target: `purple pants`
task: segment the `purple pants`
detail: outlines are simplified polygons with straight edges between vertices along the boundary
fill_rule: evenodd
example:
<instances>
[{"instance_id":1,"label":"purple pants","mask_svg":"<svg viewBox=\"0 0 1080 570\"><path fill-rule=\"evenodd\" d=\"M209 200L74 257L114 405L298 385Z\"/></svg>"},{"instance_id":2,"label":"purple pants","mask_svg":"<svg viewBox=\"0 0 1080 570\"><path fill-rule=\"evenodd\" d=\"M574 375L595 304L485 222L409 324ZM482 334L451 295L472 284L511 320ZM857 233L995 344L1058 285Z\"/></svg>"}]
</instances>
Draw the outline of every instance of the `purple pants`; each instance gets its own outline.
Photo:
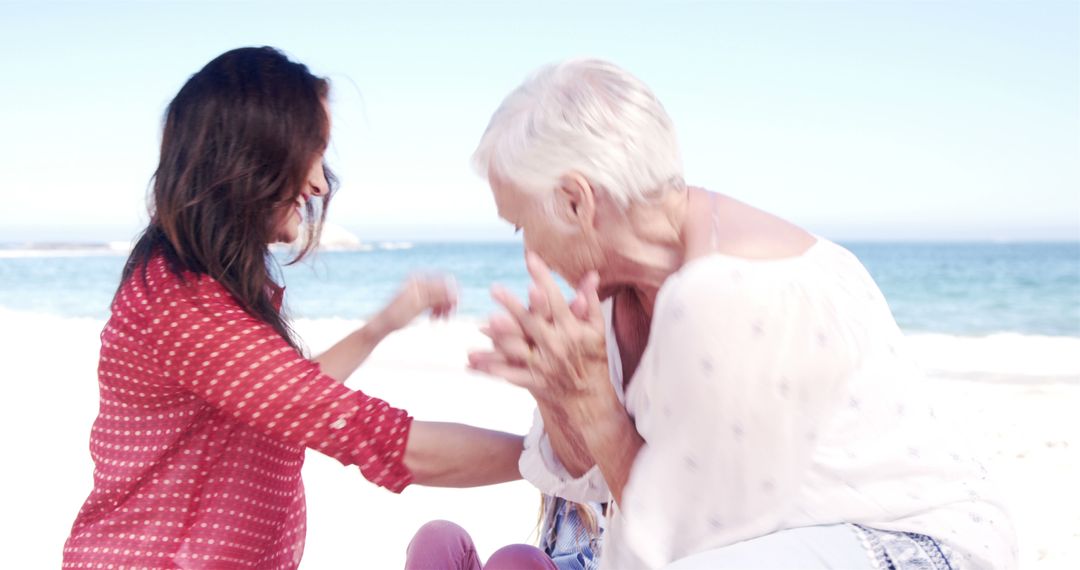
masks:
<instances>
[{"instance_id":1,"label":"purple pants","mask_svg":"<svg viewBox=\"0 0 1080 570\"><path fill-rule=\"evenodd\" d=\"M481 565L473 542L469 534L457 524L443 520L437 520L426 523L418 530L407 548L405 570L556 570L554 563L543 551L533 546L522 544L509 545L501 548L491 555L486 564Z\"/></svg>"}]
</instances>

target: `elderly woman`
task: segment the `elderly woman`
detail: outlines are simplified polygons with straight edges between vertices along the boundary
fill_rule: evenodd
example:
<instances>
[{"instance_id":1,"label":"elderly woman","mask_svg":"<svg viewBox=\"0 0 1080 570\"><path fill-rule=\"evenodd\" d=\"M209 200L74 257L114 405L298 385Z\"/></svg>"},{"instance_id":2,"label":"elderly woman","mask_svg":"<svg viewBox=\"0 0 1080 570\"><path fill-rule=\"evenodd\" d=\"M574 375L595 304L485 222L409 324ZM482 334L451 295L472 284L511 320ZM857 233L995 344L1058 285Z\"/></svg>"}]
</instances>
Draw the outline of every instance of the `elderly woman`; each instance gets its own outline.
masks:
<instances>
[{"instance_id":1,"label":"elderly woman","mask_svg":"<svg viewBox=\"0 0 1080 570\"><path fill-rule=\"evenodd\" d=\"M583 59L543 68L508 96L492 118L475 155L476 165L489 181L500 216L524 232L528 266L535 283L527 307L501 288L493 293L509 314L494 317L487 328L495 349L470 355L471 367L527 388L538 402L538 418L519 463L523 475L545 492L581 502L615 500L601 565L607 568L1012 568L1017 560L1008 515L982 493L983 478L946 439L928 399L920 393L921 375L879 289L858 260L844 248L733 198L685 185L673 124L654 94L642 82L610 63ZM574 300L565 301L548 267L578 287Z\"/></svg>"}]
</instances>

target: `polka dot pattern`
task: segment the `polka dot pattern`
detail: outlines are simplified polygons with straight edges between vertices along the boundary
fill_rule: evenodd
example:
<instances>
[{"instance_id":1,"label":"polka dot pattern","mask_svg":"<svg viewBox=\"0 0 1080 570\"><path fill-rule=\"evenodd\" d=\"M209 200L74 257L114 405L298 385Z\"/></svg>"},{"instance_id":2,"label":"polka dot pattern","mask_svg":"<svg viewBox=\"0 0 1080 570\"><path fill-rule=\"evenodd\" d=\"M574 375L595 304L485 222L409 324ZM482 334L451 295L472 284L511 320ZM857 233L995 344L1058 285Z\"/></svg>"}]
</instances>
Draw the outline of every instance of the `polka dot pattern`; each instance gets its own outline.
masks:
<instances>
[{"instance_id":1,"label":"polka dot pattern","mask_svg":"<svg viewBox=\"0 0 1080 570\"><path fill-rule=\"evenodd\" d=\"M613 569L658 568L686 556L782 530L849 522L880 531L916 533L933 537L957 559L954 568L1016 568L1015 533L985 471L966 457L965 443L954 438L949 422L934 412L935 389L905 349L903 336L873 279L849 251L822 239L802 256L779 260L747 260L718 254L694 260L666 280L656 298L648 344L624 394L620 352L612 326L612 302L604 303L610 379L644 441L608 527L601 567ZM595 466L580 477L572 477L557 460L538 412L518 464L524 477L546 493L581 501L609 499L603 473Z\"/></svg>"},{"instance_id":2,"label":"polka dot pattern","mask_svg":"<svg viewBox=\"0 0 1080 570\"><path fill-rule=\"evenodd\" d=\"M412 479L402 460L412 417L380 400L346 388L292 348L270 326L248 315L218 282L189 275L183 281L169 272L161 258L150 263L144 283L138 274L122 286L102 335L99 367L100 411L91 431L90 450L95 463L94 488L79 513L64 548L64 568L296 568L303 553L306 515L301 470L306 446L349 464L358 466L368 480L399 493Z\"/></svg>"}]
</instances>

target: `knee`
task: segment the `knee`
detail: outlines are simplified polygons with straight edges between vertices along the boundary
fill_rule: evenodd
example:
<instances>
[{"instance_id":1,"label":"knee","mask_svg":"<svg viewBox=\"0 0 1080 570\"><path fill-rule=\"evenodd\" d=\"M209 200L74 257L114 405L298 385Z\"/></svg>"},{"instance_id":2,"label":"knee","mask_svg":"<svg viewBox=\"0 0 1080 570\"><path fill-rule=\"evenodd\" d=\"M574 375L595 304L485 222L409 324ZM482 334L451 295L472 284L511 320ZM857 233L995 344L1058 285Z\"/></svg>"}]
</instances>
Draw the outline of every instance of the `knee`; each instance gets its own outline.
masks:
<instances>
[{"instance_id":1,"label":"knee","mask_svg":"<svg viewBox=\"0 0 1080 570\"><path fill-rule=\"evenodd\" d=\"M458 525L450 521L444 520L434 520L426 523L419 528L415 534L410 544L410 548L413 544L435 545L433 544L450 545L471 543L471 538L465 529Z\"/></svg>"},{"instance_id":2,"label":"knee","mask_svg":"<svg viewBox=\"0 0 1080 570\"><path fill-rule=\"evenodd\" d=\"M491 555L483 569L487 570L554 570L555 566L549 557L541 550L533 546L522 544L515 544L502 547Z\"/></svg>"},{"instance_id":3,"label":"knee","mask_svg":"<svg viewBox=\"0 0 1080 570\"><path fill-rule=\"evenodd\" d=\"M406 570L429 570L436 569L479 570L479 564L474 545L470 536L462 527L449 521L435 520L427 523L420 527L410 542L406 550Z\"/></svg>"}]
</instances>

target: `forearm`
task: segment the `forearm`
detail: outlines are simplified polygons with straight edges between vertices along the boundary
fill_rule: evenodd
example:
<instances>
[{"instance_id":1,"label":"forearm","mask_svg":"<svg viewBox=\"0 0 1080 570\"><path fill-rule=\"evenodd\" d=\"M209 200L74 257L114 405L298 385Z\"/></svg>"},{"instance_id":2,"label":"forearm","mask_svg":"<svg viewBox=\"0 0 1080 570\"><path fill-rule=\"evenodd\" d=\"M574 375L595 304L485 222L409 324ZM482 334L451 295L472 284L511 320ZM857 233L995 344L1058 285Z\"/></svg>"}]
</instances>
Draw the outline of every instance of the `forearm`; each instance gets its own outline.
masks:
<instances>
[{"instance_id":1,"label":"forearm","mask_svg":"<svg viewBox=\"0 0 1080 570\"><path fill-rule=\"evenodd\" d=\"M585 442L576 430L571 429L565 413L544 403L542 400L538 400L538 408L544 423L544 430L547 435L552 450L559 461L570 475L576 478L581 476L594 466L595 462L589 452Z\"/></svg>"},{"instance_id":2,"label":"forearm","mask_svg":"<svg viewBox=\"0 0 1080 570\"><path fill-rule=\"evenodd\" d=\"M644 442L622 404L614 397L607 399L591 408L588 417L588 429L582 431L583 439L590 456L595 459L616 502L620 503L635 460Z\"/></svg>"},{"instance_id":3,"label":"forearm","mask_svg":"<svg viewBox=\"0 0 1080 570\"><path fill-rule=\"evenodd\" d=\"M390 331L382 323L380 317L378 315L361 328L354 331L313 360L320 364L323 373L341 382L345 382L350 375L365 361L374 349L387 335Z\"/></svg>"},{"instance_id":4,"label":"forearm","mask_svg":"<svg viewBox=\"0 0 1080 570\"><path fill-rule=\"evenodd\" d=\"M523 440L521 436L454 423L414 421L411 427L404 459L405 465L412 473L415 484L442 487L470 487L488 485L521 479L517 463L523 448Z\"/></svg>"}]
</instances>

